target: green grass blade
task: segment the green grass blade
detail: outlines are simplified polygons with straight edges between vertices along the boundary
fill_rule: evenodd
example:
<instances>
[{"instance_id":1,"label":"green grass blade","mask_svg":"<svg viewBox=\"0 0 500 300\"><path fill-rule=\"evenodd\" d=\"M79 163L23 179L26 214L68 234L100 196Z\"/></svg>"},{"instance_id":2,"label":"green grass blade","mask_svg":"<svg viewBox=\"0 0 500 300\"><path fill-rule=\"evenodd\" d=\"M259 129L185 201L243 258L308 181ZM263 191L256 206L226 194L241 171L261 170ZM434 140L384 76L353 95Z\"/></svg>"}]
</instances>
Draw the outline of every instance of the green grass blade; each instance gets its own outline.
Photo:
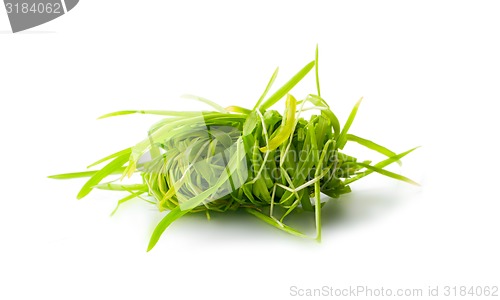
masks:
<instances>
[{"instance_id":1,"label":"green grass blade","mask_svg":"<svg viewBox=\"0 0 500 300\"><path fill-rule=\"evenodd\" d=\"M338 138L337 142L338 148L343 149L347 141L347 134L349 129L353 122L358 110L360 104L363 98L361 98L355 105L352 110Z\"/></svg>"},{"instance_id":2,"label":"green grass blade","mask_svg":"<svg viewBox=\"0 0 500 300\"><path fill-rule=\"evenodd\" d=\"M325 108L321 112L325 117L329 119L333 127L334 131L337 136L340 134L340 124L338 119L331 109L330 110L329 106L325 100L318 96L316 95L310 94L307 96L307 100L314 104L314 105Z\"/></svg>"},{"instance_id":3,"label":"green grass blade","mask_svg":"<svg viewBox=\"0 0 500 300\"><path fill-rule=\"evenodd\" d=\"M261 105L261 109L266 110L277 102L283 97L299 82L304 78L315 65L315 61L312 61L304 67L286 83L278 90L272 95Z\"/></svg>"},{"instance_id":4,"label":"green grass blade","mask_svg":"<svg viewBox=\"0 0 500 300\"><path fill-rule=\"evenodd\" d=\"M320 86L318 64L319 48L317 43L316 47L315 56L315 73L316 81L317 93L318 97L321 97Z\"/></svg>"},{"instance_id":5,"label":"green grass blade","mask_svg":"<svg viewBox=\"0 0 500 300\"><path fill-rule=\"evenodd\" d=\"M126 149L119 151L103 158L95 162L88 166L86 167L89 168L98 165L103 162L107 161L111 159L122 155L126 153L131 153L131 148L126 148Z\"/></svg>"},{"instance_id":6,"label":"green grass blade","mask_svg":"<svg viewBox=\"0 0 500 300\"><path fill-rule=\"evenodd\" d=\"M293 235L304 238L307 238L308 236L297 230L284 224L279 221L264 214L254 209L247 208L246 211L251 214L263 221L281 230Z\"/></svg>"},{"instance_id":7,"label":"green grass blade","mask_svg":"<svg viewBox=\"0 0 500 300\"><path fill-rule=\"evenodd\" d=\"M186 94L182 96L182 98L191 99L199 101L208 105L220 112L223 113L227 113L227 112L223 107L216 103L212 101L205 98L193 95L187 94Z\"/></svg>"},{"instance_id":8,"label":"green grass blade","mask_svg":"<svg viewBox=\"0 0 500 300\"><path fill-rule=\"evenodd\" d=\"M123 198L118 201L116 206L114 210L111 212L110 216L113 216L116 212L120 206L122 204L130 200L134 199L138 197L142 194L148 191L146 190L148 189L142 189Z\"/></svg>"},{"instance_id":9,"label":"green grass blade","mask_svg":"<svg viewBox=\"0 0 500 300\"><path fill-rule=\"evenodd\" d=\"M134 191L141 190L147 187L147 185L145 184L130 184L126 185L118 184L107 183L103 184L100 184L93 187L101 190L120 191Z\"/></svg>"},{"instance_id":10,"label":"green grass blade","mask_svg":"<svg viewBox=\"0 0 500 300\"><path fill-rule=\"evenodd\" d=\"M374 165L374 167L379 168L383 168L388 165L399 160L408 154L419 148L420 147L416 147L409 150L392 157L382 161ZM372 171L374 170L368 170L354 177L344 180L344 185L345 185L349 184L366 176L374 172Z\"/></svg>"},{"instance_id":11,"label":"green grass blade","mask_svg":"<svg viewBox=\"0 0 500 300\"><path fill-rule=\"evenodd\" d=\"M95 175L98 171L86 171L84 172L77 172L61 174L53 175L48 176L48 178L61 180L68 179L91 177ZM124 168L120 168L111 173L112 174L121 174L126 169Z\"/></svg>"},{"instance_id":12,"label":"green grass blade","mask_svg":"<svg viewBox=\"0 0 500 300\"><path fill-rule=\"evenodd\" d=\"M316 239L319 243L321 240L321 236L322 232L321 228L322 224L321 215L321 201L320 196L321 198L320 187L320 182L318 181L314 183L315 213L315 217L316 235Z\"/></svg>"},{"instance_id":13,"label":"green grass blade","mask_svg":"<svg viewBox=\"0 0 500 300\"><path fill-rule=\"evenodd\" d=\"M229 106L225 108L226 111L231 112L239 113L248 115L249 114L251 113L251 110L247 109L243 107L237 106Z\"/></svg>"},{"instance_id":14,"label":"green grass blade","mask_svg":"<svg viewBox=\"0 0 500 300\"><path fill-rule=\"evenodd\" d=\"M264 91L259 99L255 105L253 109L254 111L259 108L259 107L267 94L271 88L278 74L279 68L276 68Z\"/></svg>"},{"instance_id":15,"label":"green grass blade","mask_svg":"<svg viewBox=\"0 0 500 300\"><path fill-rule=\"evenodd\" d=\"M251 134L254 130L258 123L259 119L256 111L254 111L250 113L247 118L243 125L243 136L247 136Z\"/></svg>"},{"instance_id":16,"label":"green grass blade","mask_svg":"<svg viewBox=\"0 0 500 300\"><path fill-rule=\"evenodd\" d=\"M292 133L295 126L296 104L296 99L292 95L288 94L286 103L286 107L285 118L279 129L279 132L272 138L271 138L266 146L259 149L263 152L275 150L278 147L285 141L289 138Z\"/></svg>"},{"instance_id":17,"label":"green grass blade","mask_svg":"<svg viewBox=\"0 0 500 300\"><path fill-rule=\"evenodd\" d=\"M177 206L177 207L170 211L158 224L154 230L151 236L148 246L147 251L149 252L157 243L164 231L175 221L190 211L191 210L181 210L179 206Z\"/></svg>"},{"instance_id":18,"label":"green grass blade","mask_svg":"<svg viewBox=\"0 0 500 300\"><path fill-rule=\"evenodd\" d=\"M185 112L178 111L174 111L152 110L125 110L123 111L118 111L106 114L99 117L98 118L98 119L102 119L117 116L127 115L134 114L143 114L158 115L165 116L182 117L199 115L201 113L199 112L195 112L183 111Z\"/></svg>"},{"instance_id":19,"label":"green grass blade","mask_svg":"<svg viewBox=\"0 0 500 300\"><path fill-rule=\"evenodd\" d=\"M374 142L360 137L352 134L347 134L347 140L350 141L355 142L370 149L380 153L388 157L392 157L396 155L396 153ZM402 165L400 159L396 162L400 165Z\"/></svg>"},{"instance_id":20,"label":"green grass blade","mask_svg":"<svg viewBox=\"0 0 500 300\"><path fill-rule=\"evenodd\" d=\"M406 177L378 167L363 163L359 162L354 163L356 164L363 167L367 169L378 173L392 178L395 179L399 180L415 185L420 186L418 183Z\"/></svg>"},{"instance_id":21,"label":"green grass blade","mask_svg":"<svg viewBox=\"0 0 500 300\"><path fill-rule=\"evenodd\" d=\"M125 153L117 157L105 166L100 170L95 173L85 184L77 195L77 199L81 199L90 193L94 186L98 185L104 178L111 174L115 171L123 166L129 159L130 153Z\"/></svg>"}]
</instances>

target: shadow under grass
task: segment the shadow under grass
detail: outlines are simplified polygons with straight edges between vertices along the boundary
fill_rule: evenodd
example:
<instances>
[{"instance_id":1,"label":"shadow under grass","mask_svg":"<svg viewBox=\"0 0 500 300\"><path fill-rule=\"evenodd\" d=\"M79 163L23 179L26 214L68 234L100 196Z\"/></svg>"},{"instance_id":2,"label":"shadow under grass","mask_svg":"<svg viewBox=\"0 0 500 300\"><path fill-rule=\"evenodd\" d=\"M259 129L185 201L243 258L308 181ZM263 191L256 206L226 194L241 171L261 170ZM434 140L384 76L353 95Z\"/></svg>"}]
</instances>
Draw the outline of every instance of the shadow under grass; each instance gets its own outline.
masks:
<instances>
[{"instance_id":1,"label":"shadow under grass","mask_svg":"<svg viewBox=\"0 0 500 300\"><path fill-rule=\"evenodd\" d=\"M323 240L326 235L330 235L339 230L346 230L367 224L393 212L407 201L405 193L397 189L375 188L357 190L342 196L338 199L324 198L325 203L322 209L322 224ZM204 213L188 214L176 222L178 226L193 228L198 228L204 234L215 236L231 236L232 240L238 241L244 239L278 239L295 240L299 243L310 242L310 240L298 238L287 233L282 232L240 209L235 211L222 212L211 212L209 221ZM295 211L285 218L285 224L294 228L313 238L315 237L315 217L314 212L302 211ZM274 217L280 217L279 209Z\"/></svg>"}]
</instances>

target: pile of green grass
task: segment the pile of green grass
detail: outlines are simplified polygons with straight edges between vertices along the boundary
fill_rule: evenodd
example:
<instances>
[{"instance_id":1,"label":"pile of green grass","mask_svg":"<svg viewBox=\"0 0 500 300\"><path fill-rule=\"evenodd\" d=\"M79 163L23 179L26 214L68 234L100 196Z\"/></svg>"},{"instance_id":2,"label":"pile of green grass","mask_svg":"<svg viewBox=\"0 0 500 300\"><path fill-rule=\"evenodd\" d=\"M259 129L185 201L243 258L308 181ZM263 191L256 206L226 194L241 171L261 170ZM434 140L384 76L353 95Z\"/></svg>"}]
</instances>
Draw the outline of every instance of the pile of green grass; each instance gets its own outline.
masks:
<instances>
[{"instance_id":1,"label":"pile of green grass","mask_svg":"<svg viewBox=\"0 0 500 300\"><path fill-rule=\"evenodd\" d=\"M224 108L203 98L195 98L213 107L213 111L121 111L105 115L100 118L138 113L167 116L151 127L146 138L134 146L112 154L92 164L89 168L104 164L102 168L92 171L55 175L50 178L63 179L89 177L76 198L81 199L95 189L129 192L127 196L118 201L118 205L135 198L140 198L157 206L160 211L169 210L168 214L159 223L151 236L148 251L153 248L166 228L173 222L188 213L205 212L209 218L211 211L221 212L242 209L275 227L296 236L308 237L301 232L285 224L285 218L293 212L302 211L314 212L316 227L315 239L321 240L321 210L325 202L321 202L321 194L334 198L351 191L350 184L374 172L413 184L412 180L384 169L387 165L397 162L416 148L398 154L374 142L348 133L362 99L354 107L342 128L338 119L325 100L321 97L318 70L318 52L316 48L316 59L308 64L273 94L266 98L278 73L276 69L262 95L252 109L235 106ZM347 142L355 142L388 157L374 165L369 161L360 161L342 151ZM316 72L316 92L298 101L288 92L314 68ZM121 184L116 181L139 173L143 180L137 184ZM275 103L286 97L286 107L283 114L271 109ZM317 112L307 119L301 118L301 113L307 110Z\"/></svg>"}]
</instances>

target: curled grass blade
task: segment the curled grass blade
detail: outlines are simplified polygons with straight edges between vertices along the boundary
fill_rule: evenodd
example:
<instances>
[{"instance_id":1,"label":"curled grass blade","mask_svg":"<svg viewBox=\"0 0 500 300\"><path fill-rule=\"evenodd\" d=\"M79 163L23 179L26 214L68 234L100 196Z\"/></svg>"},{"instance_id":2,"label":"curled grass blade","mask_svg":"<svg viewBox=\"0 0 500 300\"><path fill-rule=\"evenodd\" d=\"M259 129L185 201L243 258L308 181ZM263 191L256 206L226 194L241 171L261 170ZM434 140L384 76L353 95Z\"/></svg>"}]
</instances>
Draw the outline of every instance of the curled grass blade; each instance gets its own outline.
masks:
<instances>
[{"instance_id":1,"label":"curled grass blade","mask_svg":"<svg viewBox=\"0 0 500 300\"><path fill-rule=\"evenodd\" d=\"M263 152L275 150L279 146L289 138L293 131L295 124L296 104L296 100L293 96L289 94L287 98L286 105L286 109L285 118L279 130L278 134L271 138L266 146L259 149Z\"/></svg>"},{"instance_id":2,"label":"curled grass blade","mask_svg":"<svg viewBox=\"0 0 500 300\"><path fill-rule=\"evenodd\" d=\"M320 97L319 96L310 94L306 99L315 105L326 109L321 110L322 115L329 119L333 127L335 135L338 136L340 133L340 124L338 119L331 109L329 107L325 100Z\"/></svg>"},{"instance_id":3,"label":"curled grass blade","mask_svg":"<svg viewBox=\"0 0 500 300\"><path fill-rule=\"evenodd\" d=\"M162 234L174 221L191 211L217 192L219 188L227 182L233 174L236 174L237 169L240 167L242 155L237 154L237 155L232 156L226 166L226 172L223 172L216 182L210 185L210 188L181 203L168 213L156 227L151 237L147 252L149 251L155 246ZM237 143L237 147L242 143L241 136ZM239 151L244 151L244 147L238 147Z\"/></svg>"}]
</instances>

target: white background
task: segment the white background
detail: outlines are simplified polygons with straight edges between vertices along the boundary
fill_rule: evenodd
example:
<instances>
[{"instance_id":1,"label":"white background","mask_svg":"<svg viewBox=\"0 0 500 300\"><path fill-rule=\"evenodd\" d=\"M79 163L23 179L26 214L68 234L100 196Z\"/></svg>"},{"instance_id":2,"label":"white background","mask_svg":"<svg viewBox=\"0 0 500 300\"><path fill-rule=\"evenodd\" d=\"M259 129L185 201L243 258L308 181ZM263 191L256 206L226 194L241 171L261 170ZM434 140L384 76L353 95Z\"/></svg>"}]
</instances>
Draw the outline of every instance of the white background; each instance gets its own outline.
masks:
<instances>
[{"instance_id":1,"label":"white background","mask_svg":"<svg viewBox=\"0 0 500 300\"><path fill-rule=\"evenodd\" d=\"M500 4L496 1L249 1L162 1L81 1L72 11L57 20L19 34L12 34L5 11L0 7L0 120L2 168L0 174L0 299L192 299L196 297L228 299L289 299L291 286L312 288L366 285L372 288L423 288L450 285L500 285L498 166L498 104L500 100ZM365 96L352 132L372 139L400 152L421 144L422 148L405 158L403 168L392 168L422 183L421 189L374 175L353 185L353 193L339 201L344 213L336 216L325 206L323 244L290 237L244 214L214 215L210 222L202 216L185 217L170 227L152 252L145 252L150 233L162 216L154 207L137 200L124 205L113 218L108 217L120 195L96 191L78 202L75 197L83 181L56 181L45 178L50 174L82 170L95 159L138 142L156 117L136 116L96 121L98 115L121 109L205 109L202 105L178 98L184 92L203 96L225 105L253 106L276 66L281 66L277 84L283 83L313 57L316 43L320 45L320 70L323 94L343 122L357 98ZM299 98L315 90L312 74L292 92ZM350 146L351 153L376 159L381 157Z\"/></svg>"}]
</instances>

